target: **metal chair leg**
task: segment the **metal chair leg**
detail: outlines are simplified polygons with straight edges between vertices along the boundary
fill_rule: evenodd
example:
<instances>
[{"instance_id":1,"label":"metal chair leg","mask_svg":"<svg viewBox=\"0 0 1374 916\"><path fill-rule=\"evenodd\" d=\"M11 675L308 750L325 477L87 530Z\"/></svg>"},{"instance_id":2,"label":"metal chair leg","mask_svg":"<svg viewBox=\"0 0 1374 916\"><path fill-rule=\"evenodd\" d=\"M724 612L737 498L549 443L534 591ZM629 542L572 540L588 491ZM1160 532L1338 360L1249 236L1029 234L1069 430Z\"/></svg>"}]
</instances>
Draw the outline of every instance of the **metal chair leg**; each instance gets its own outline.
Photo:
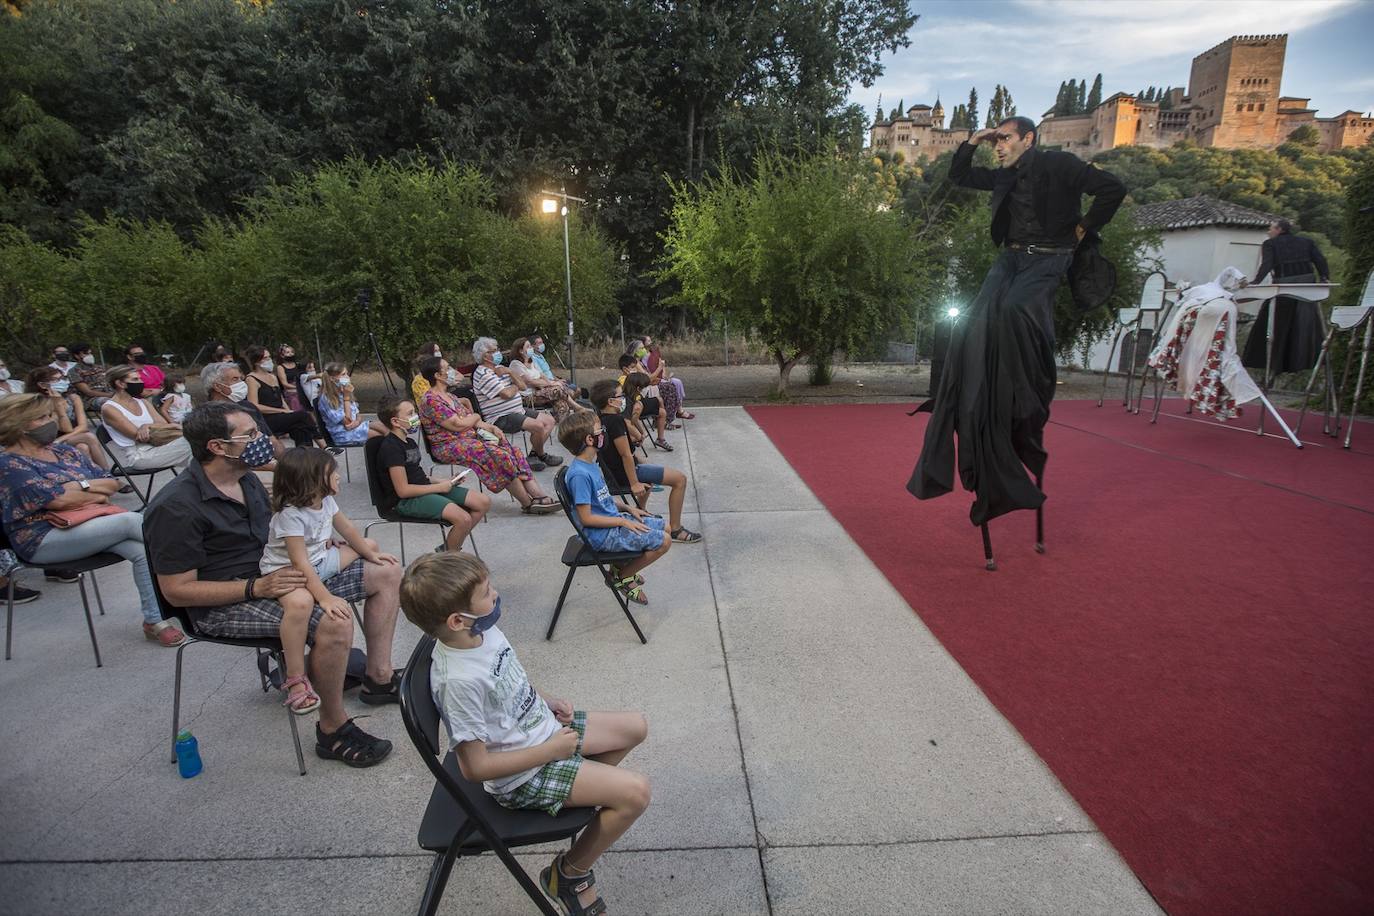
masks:
<instances>
[{"instance_id":1,"label":"metal chair leg","mask_svg":"<svg viewBox=\"0 0 1374 916\"><path fill-rule=\"evenodd\" d=\"M94 569L89 573L92 586L96 599L100 615L105 617L105 610L103 604L103 600L100 592L96 575Z\"/></svg>"},{"instance_id":2,"label":"metal chair leg","mask_svg":"<svg viewBox=\"0 0 1374 916\"><path fill-rule=\"evenodd\" d=\"M1344 446L1346 450L1350 449L1361 397L1363 393L1365 376L1368 364L1372 338L1374 338L1374 316L1366 318L1361 359L1355 390L1351 402L1351 413L1347 428Z\"/></svg>"},{"instance_id":3,"label":"metal chair leg","mask_svg":"<svg viewBox=\"0 0 1374 916\"><path fill-rule=\"evenodd\" d=\"M577 570L577 566L570 566L552 616L548 630L546 634L546 640L551 640L573 578Z\"/></svg>"},{"instance_id":4,"label":"metal chair leg","mask_svg":"<svg viewBox=\"0 0 1374 916\"><path fill-rule=\"evenodd\" d=\"M1294 433L1300 437L1302 425L1306 414L1311 393L1319 373L1320 374L1327 359L1331 342L1336 328L1333 324L1328 330L1315 365L1304 392L1303 401L1298 420L1294 427Z\"/></svg>"},{"instance_id":5,"label":"metal chair leg","mask_svg":"<svg viewBox=\"0 0 1374 916\"><path fill-rule=\"evenodd\" d=\"M398 523L400 543L401 562L404 567L406 564L405 531L405 527L404 523Z\"/></svg>"},{"instance_id":6,"label":"metal chair leg","mask_svg":"<svg viewBox=\"0 0 1374 916\"><path fill-rule=\"evenodd\" d=\"M15 576L17 569L11 571L8 577L7 592L7 607L5 653L5 659L9 661L12 657L11 651L12 643L13 599L13 592L15 585Z\"/></svg>"},{"instance_id":7,"label":"metal chair leg","mask_svg":"<svg viewBox=\"0 0 1374 916\"><path fill-rule=\"evenodd\" d=\"M432 863L419 911L420 916L435 916L455 860L457 856L459 842L456 836L454 841L444 853L436 854Z\"/></svg>"},{"instance_id":8,"label":"metal chair leg","mask_svg":"<svg viewBox=\"0 0 1374 916\"><path fill-rule=\"evenodd\" d=\"M627 602L620 592L611 585L612 578L609 570L599 565L597 565L607 586L612 592L626 617L629 621L642 644L647 644L647 638L643 633L638 624L636 619L630 610Z\"/></svg>"},{"instance_id":9,"label":"metal chair leg","mask_svg":"<svg viewBox=\"0 0 1374 916\"><path fill-rule=\"evenodd\" d=\"M298 718L290 708L283 706L289 721L300 776L306 775L306 770L296 718ZM274 653L279 669L283 672L287 671L283 652Z\"/></svg>"},{"instance_id":10,"label":"metal chair leg","mask_svg":"<svg viewBox=\"0 0 1374 916\"><path fill-rule=\"evenodd\" d=\"M171 762L175 764L177 760L176 753L176 743L179 730L179 709L181 696L183 661L183 651L196 640L189 639L177 648L175 671L174 692L174 704L172 728L171 753Z\"/></svg>"},{"instance_id":11,"label":"metal chair leg","mask_svg":"<svg viewBox=\"0 0 1374 916\"><path fill-rule=\"evenodd\" d=\"M97 667L103 667L99 651L98 643L93 624L89 601L85 585L86 573L79 573L78 578L78 584L83 603L83 608L94 653Z\"/></svg>"},{"instance_id":12,"label":"metal chair leg","mask_svg":"<svg viewBox=\"0 0 1374 916\"><path fill-rule=\"evenodd\" d=\"M1107 387L1112 358L1122 334L1122 329L1119 323L1117 331L1113 338L1107 357L1106 364L1103 371L1103 376L1101 392L1096 406L1100 408L1103 404Z\"/></svg>"},{"instance_id":13,"label":"metal chair leg","mask_svg":"<svg viewBox=\"0 0 1374 916\"><path fill-rule=\"evenodd\" d=\"M985 557L985 568L989 571L996 571L997 567L993 555L989 529L987 523L983 523L980 527Z\"/></svg>"}]
</instances>

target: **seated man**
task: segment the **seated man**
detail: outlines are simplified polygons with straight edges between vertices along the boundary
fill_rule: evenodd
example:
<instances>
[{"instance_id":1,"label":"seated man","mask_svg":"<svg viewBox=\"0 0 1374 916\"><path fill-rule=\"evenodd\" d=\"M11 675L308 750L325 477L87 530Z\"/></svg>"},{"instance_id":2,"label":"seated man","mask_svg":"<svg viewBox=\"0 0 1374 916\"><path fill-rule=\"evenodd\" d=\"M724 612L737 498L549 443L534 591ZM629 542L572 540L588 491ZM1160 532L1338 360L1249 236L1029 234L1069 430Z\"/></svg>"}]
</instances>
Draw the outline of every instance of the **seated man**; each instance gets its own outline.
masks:
<instances>
[{"instance_id":1,"label":"seated man","mask_svg":"<svg viewBox=\"0 0 1374 916\"><path fill-rule=\"evenodd\" d=\"M252 403L247 401L248 385L240 368L233 361L220 361L207 364L201 372L202 385L208 402L227 402L236 404L253 418L258 428L271 441L273 452L273 461L257 470L269 471L274 469L275 462L285 451L285 445L275 437L263 414Z\"/></svg>"},{"instance_id":2,"label":"seated man","mask_svg":"<svg viewBox=\"0 0 1374 916\"><path fill-rule=\"evenodd\" d=\"M72 357L77 361L75 368L67 376L84 402L86 409L98 411L105 401L113 396L113 391L110 387L106 378L108 368L105 364L97 362L91 345L87 343L78 343L71 346Z\"/></svg>"},{"instance_id":3,"label":"seated man","mask_svg":"<svg viewBox=\"0 0 1374 916\"><path fill-rule=\"evenodd\" d=\"M478 400L479 412L485 421L493 424L507 434L515 434L522 430L530 434L530 465L533 470L542 470L544 466L555 466L562 463L562 457L547 454L545 445L556 424L552 414L524 408L521 395L525 387L523 382L501 363L503 358L496 341L483 336L474 343L472 353L477 365L472 375L472 388Z\"/></svg>"},{"instance_id":4,"label":"seated man","mask_svg":"<svg viewBox=\"0 0 1374 916\"><path fill-rule=\"evenodd\" d=\"M283 610L277 599L305 585L305 575L289 565L268 575L257 575L273 514L267 492L252 470L272 460L271 438L263 435L242 405L217 400L193 410L182 426L194 458L185 472L162 488L145 512L144 535L162 593L171 604L189 608L199 628L208 635L239 638L278 638ZM391 752L392 742L368 735L348 717L343 704L343 682L353 638L353 617L327 615L316 605L309 620L309 677L322 702L316 732L316 755L355 767L375 766ZM365 600L363 628L369 656L361 700L372 705L399 702L399 674L391 666L391 649L399 604L400 565L376 565L357 560L324 583L332 594L350 601Z\"/></svg>"}]
</instances>

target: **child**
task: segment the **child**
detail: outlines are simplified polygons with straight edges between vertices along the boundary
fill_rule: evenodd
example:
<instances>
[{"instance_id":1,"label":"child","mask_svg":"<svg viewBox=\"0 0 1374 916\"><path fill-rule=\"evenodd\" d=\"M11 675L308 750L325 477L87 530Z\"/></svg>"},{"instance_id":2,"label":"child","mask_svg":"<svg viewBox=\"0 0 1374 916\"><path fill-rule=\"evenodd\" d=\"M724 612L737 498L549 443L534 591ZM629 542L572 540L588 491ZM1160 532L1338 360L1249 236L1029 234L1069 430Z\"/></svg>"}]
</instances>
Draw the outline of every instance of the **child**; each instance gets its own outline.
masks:
<instances>
[{"instance_id":1,"label":"child","mask_svg":"<svg viewBox=\"0 0 1374 916\"><path fill-rule=\"evenodd\" d=\"M395 511L405 516L426 520L443 520L451 526L446 539L446 550L459 551L468 535L491 507L491 499L486 494L472 491L457 485L464 477L427 477L421 469L421 450L410 434L421 425L414 403L386 395L380 400L377 412L379 421L390 430L377 448L377 468L384 500L383 510Z\"/></svg>"},{"instance_id":2,"label":"child","mask_svg":"<svg viewBox=\"0 0 1374 916\"><path fill-rule=\"evenodd\" d=\"M484 563L469 555L451 552L427 554L412 562L401 583L400 598L406 618L435 639L429 686L455 750L460 772L468 781L477 782L505 808L540 810L555 816L564 806L599 808L594 818L566 853L558 854L540 874L540 885L565 913L604 913L591 866L624 833L650 804L650 787L646 777L616 765L647 736L647 722L640 712L579 712L566 700L541 697L531 685L511 645L496 624L503 610ZM590 414L577 413L583 425L591 424Z\"/></svg>"},{"instance_id":3,"label":"child","mask_svg":"<svg viewBox=\"0 0 1374 916\"><path fill-rule=\"evenodd\" d=\"M304 401L302 405L305 409L313 411L316 400L319 396L322 384L319 373L314 360L307 360L298 378L299 397Z\"/></svg>"},{"instance_id":4,"label":"child","mask_svg":"<svg viewBox=\"0 0 1374 916\"><path fill-rule=\"evenodd\" d=\"M281 687L288 692L284 703L294 714L303 715L317 709L321 702L305 674L304 651L315 605L336 619L348 619L352 611L349 602L330 593L325 583L359 558L378 565L398 564L396 557L378 552L376 541L363 538L333 499L341 483L335 459L326 450L298 448L287 450L277 462L272 489L273 514L269 526L269 539L259 564L263 575L291 565L306 576L306 585L278 598L283 610L280 633L288 676ZM361 700L369 703L369 692L385 691L386 685L374 685L366 678ZM348 546L338 546L330 536L336 531Z\"/></svg>"},{"instance_id":5,"label":"child","mask_svg":"<svg viewBox=\"0 0 1374 916\"><path fill-rule=\"evenodd\" d=\"M181 424L186 415L190 412L193 406L190 395L186 393L185 376L178 372L167 372L165 379L164 394L161 399L158 408L168 423Z\"/></svg>"},{"instance_id":6,"label":"child","mask_svg":"<svg viewBox=\"0 0 1374 916\"><path fill-rule=\"evenodd\" d=\"M646 513L638 507L617 503L612 499L598 464L598 450L605 442L605 433L600 414L580 413L571 414L556 428L560 443L575 459L565 473L565 483L576 509L577 524L591 546L599 551L644 551L643 555L620 568L612 567L612 584L626 599L640 605L648 604L639 572L665 554L672 544L663 519Z\"/></svg>"},{"instance_id":7,"label":"child","mask_svg":"<svg viewBox=\"0 0 1374 916\"><path fill-rule=\"evenodd\" d=\"M641 509L646 507L651 485L665 485L669 487L669 531L673 540L680 543L695 543L701 541L701 535L683 527L681 518L687 480L683 471L650 464L636 465L627 423L621 413L626 400L619 384L614 379L606 379L591 385L591 401L598 411L603 425L604 437L599 453L609 474L623 488L628 488Z\"/></svg>"},{"instance_id":8,"label":"child","mask_svg":"<svg viewBox=\"0 0 1374 916\"><path fill-rule=\"evenodd\" d=\"M649 386L649 377L641 371L633 371L628 374L621 383L625 394L640 412L636 415L635 419L651 420L657 428L657 438L653 440L654 446L660 450L672 452L674 448L665 440L666 420L660 401L656 394L658 388Z\"/></svg>"}]
</instances>

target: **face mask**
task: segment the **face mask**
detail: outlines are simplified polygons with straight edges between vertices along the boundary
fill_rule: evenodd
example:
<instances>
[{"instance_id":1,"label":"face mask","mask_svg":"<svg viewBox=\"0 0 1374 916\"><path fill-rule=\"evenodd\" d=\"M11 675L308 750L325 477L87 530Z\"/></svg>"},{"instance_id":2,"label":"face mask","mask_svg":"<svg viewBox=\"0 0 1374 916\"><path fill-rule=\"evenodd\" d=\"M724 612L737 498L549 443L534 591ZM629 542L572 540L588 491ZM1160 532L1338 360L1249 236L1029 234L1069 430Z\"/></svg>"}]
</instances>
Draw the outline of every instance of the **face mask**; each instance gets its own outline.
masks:
<instances>
[{"instance_id":1,"label":"face mask","mask_svg":"<svg viewBox=\"0 0 1374 916\"><path fill-rule=\"evenodd\" d=\"M70 388L70 382L65 379L60 379L50 383L49 386L50 391L59 394L65 393Z\"/></svg>"},{"instance_id":2,"label":"face mask","mask_svg":"<svg viewBox=\"0 0 1374 916\"><path fill-rule=\"evenodd\" d=\"M522 352L522 358L526 360L530 359L534 352L532 348L526 347Z\"/></svg>"},{"instance_id":3,"label":"face mask","mask_svg":"<svg viewBox=\"0 0 1374 916\"><path fill-rule=\"evenodd\" d=\"M407 421L407 426L410 431L414 431L420 427L420 419L416 416L412 416Z\"/></svg>"},{"instance_id":4,"label":"face mask","mask_svg":"<svg viewBox=\"0 0 1374 916\"><path fill-rule=\"evenodd\" d=\"M290 361L294 360L294 352L287 351L280 354L282 359L285 361Z\"/></svg>"},{"instance_id":5,"label":"face mask","mask_svg":"<svg viewBox=\"0 0 1374 916\"><path fill-rule=\"evenodd\" d=\"M229 388L229 398L231 401L238 402L245 400L248 394L248 386L246 381L241 380L232 384Z\"/></svg>"},{"instance_id":6,"label":"face mask","mask_svg":"<svg viewBox=\"0 0 1374 916\"><path fill-rule=\"evenodd\" d=\"M131 357L134 363L142 365L146 363L147 360L146 353L139 353L141 354L136 354Z\"/></svg>"},{"instance_id":7,"label":"face mask","mask_svg":"<svg viewBox=\"0 0 1374 916\"><path fill-rule=\"evenodd\" d=\"M272 372L275 367L274 362L270 359L265 359L260 364L260 369L265 372Z\"/></svg>"},{"instance_id":8,"label":"face mask","mask_svg":"<svg viewBox=\"0 0 1374 916\"><path fill-rule=\"evenodd\" d=\"M434 358L442 359L442 351L436 350L433 354Z\"/></svg>"},{"instance_id":9,"label":"face mask","mask_svg":"<svg viewBox=\"0 0 1374 916\"><path fill-rule=\"evenodd\" d=\"M0 381L7 381L11 378L11 374L7 368L0 367Z\"/></svg>"},{"instance_id":10,"label":"face mask","mask_svg":"<svg viewBox=\"0 0 1374 916\"><path fill-rule=\"evenodd\" d=\"M445 375L446 384L450 386L456 385L460 378L460 375L456 369L450 368Z\"/></svg>"},{"instance_id":11,"label":"face mask","mask_svg":"<svg viewBox=\"0 0 1374 916\"><path fill-rule=\"evenodd\" d=\"M537 347L537 351L541 354L545 353L545 347L546 347L545 343L541 342Z\"/></svg>"},{"instance_id":12,"label":"face mask","mask_svg":"<svg viewBox=\"0 0 1374 916\"><path fill-rule=\"evenodd\" d=\"M599 450L604 447L605 441L605 435L604 430L593 437L594 440L592 445Z\"/></svg>"},{"instance_id":13,"label":"face mask","mask_svg":"<svg viewBox=\"0 0 1374 916\"><path fill-rule=\"evenodd\" d=\"M81 362L87 365L94 365L95 359L92 354L86 354L81 357Z\"/></svg>"},{"instance_id":14,"label":"face mask","mask_svg":"<svg viewBox=\"0 0 1374 916\"><path fill-rule=\"evenodd\" d=\"M474 636L478 636L497 623L501 614L501 600L499 594L490 613L480 617L469 614L460 614L460 616L471 618L473 622L470 627L470 633Z\"/></svg>"},{"instance_id":15,"label":"face mask","mask_svg":"<svg viewBox=\"0 0 1374 916\"><path fill-rule=\"evenodd\" d=\"M174 387L174 392L178 394L184 393L186 390L186 385L178 383Z\"/></svg>"},{"instance_id":16,"label":"face mask","mask_svg":"<svg viewBox=\"0 0 1374 916\"><path fill-rule=\"evenodd\" d=\"M257 438L248 442L237 459L250 468L260 467L270 462L274 455L271 439L265 435L259 435Z\"/></svg>"},{"instance_id":17,"label":"face mask","mask_svg":"<svg viewBox=\"0 0 1374 916\"><path fill-rule=\"evenodd\" d=\"M635 351L635 356L642 360L647 355L648 351L641 347Z\"/></svg>"},{"instance_id":18,"label":"face mask","mask_svg":"<svg viewBox=\"0 0 1374 916\"><path fill-rule=\"evenodd\" d=\"M126 391L131 397L138 398L142 396L145 388L145 383L141 382L126 383Z\"/></svg>"},{"instance_id":19,"label":"face mask","mask_svg":"<svg viewBox=\"0 0 1374 916\"><path fill-rule=\"evenodd\" d=\"M493 352L492 357L493 363L497 365L501 365L504 360L503 354L500 350Z\"/></svg>"},{"instance_id":20,"label":"face mask","mask_svg":"<svg viewBox=\"0 0 1374 916\"><path fill-rule=\"evenodd\" d=\"M71 363L71 357L69 353L60 353L55 355L55 362L64 363Z\"/></svg>"},{"instance_id":21,"label":"face mask","mask_svg":"<svg viewBox=\"0 0 1374 916\"><path fill-rule=\"evenodd\" d=\"M45 447L52 444L59 435L59 429L56 421L52 420L36 428L28 430L26 433L27 437L38 444Z\"/></svg>"},{"instance_id":22,"label":"face mask","mask_svg":"<svg viewBox=\"0 0 1374 916\"><path fill-rule=\"evenodd\" d=\"M338 387L343 388L347 388L351 387L351 378L345 375L344 376L340 376L337 382Z\"/></svg>"}]
</instances>

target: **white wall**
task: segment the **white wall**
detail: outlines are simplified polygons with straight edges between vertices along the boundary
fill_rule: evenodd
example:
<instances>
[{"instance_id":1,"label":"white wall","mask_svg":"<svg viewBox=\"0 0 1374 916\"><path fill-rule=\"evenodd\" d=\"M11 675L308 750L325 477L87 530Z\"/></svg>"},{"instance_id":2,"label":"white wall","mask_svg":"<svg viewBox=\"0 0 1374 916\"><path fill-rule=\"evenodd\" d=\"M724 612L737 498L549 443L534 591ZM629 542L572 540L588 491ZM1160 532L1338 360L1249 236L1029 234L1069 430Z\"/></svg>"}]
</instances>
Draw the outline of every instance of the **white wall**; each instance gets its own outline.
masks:
<instances>
[{"instance_id":1,"label":"white wall","mask_svg":"<svg viewBox=\"0 0 1374 916\"><path fill-rule=\"evenodd\" d=\"M1186 282L1193 285L1212 281L1227 266L1236 266L1251 279L1259 266L1260 247L1267 236L1265 229L1248 229L1214 226L1198 228L1161 231L1161 247L1153 254L1163 261L1165 274L1170 284L1177 285ZM1104 370L1113 335L1109 335L1091 348L1088 367L1096 371ZM1248 305L1252 309L1258 309L1259 302Z\"/></svg>"}]
</instances>

